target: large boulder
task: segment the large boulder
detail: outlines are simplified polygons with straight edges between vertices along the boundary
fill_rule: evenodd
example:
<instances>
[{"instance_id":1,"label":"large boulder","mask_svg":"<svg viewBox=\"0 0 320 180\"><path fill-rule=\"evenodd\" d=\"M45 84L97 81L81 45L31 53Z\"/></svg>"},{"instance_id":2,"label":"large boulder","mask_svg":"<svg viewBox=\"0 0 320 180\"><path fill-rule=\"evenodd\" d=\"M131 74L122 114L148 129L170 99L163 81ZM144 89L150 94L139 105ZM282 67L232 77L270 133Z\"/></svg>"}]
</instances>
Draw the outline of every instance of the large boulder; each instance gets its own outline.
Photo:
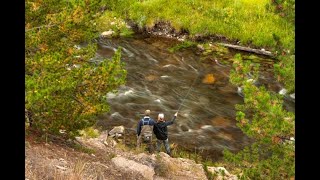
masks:
<instances>
[{"instance_id":1,"label":"large boulder","mask_svg":"<svg viewBox=\"0 0 320 180\"><path fill-rule=\"evenodd\" d=\"M110 131L108 132L110 133L108 133L110 137L116 137L117 138L123 136L124 132L124 126L116 126Z\"/></svg>"},{"instance_id":2,"label":"large boulder","mask_svg":"<svg viewBox=\"0 0 320 180\"><path fill-rule=\"evenodd\" d=\"M152 180L155 173L154 169L153 168L142 164L135 161L124 158L124 157L119 156L111 159L112 163L114 164L117 169L130 173L134 173L141 174L145 179Z\"/></svg>"},{"instance_id":3,"label":"large boulder","mask_svg":"<svg viewBox=\"0 0 320 180\"><path fill-rule=\"evenodd\" d=\"M207 177L203 168L201 164L198 164L193 160L181 158L172 158L168 155L166 153L160 152L157 158L157 162L156 163L157 167L155 168L157 176L164 176L169 179L176 179L193 180L197 179L202 180L207 179Z\"/></svg>"},{"instance_id":4,"label":"large boulder","mask_svg":"<svg viewBox=\"0 0 320 180\"><path fill-rule=\"evenodd\" d=\"M157 180L164 179L177 179L192 180L197 179L202 180L207 179L206 174L201 164L199 164L195 163L195 161L187 159L181 158L173 158L171 157L167 154L163 152L158 153L160 154L155 154L149 155L145 153L141 153L130 157L131 160L136 162L136 163L144 165L152 169L155 174L153 175L153 179Z\"/></svg>"}]
</instances>

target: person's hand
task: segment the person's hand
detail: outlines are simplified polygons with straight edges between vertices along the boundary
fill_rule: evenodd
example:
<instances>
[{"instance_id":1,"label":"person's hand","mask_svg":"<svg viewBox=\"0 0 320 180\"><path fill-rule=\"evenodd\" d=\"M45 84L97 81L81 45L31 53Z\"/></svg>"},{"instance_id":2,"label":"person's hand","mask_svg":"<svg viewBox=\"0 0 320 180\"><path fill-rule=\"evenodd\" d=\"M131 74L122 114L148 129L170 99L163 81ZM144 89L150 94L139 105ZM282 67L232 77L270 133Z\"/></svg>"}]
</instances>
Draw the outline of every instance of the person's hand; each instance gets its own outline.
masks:
<instances>
[{"instance_id":1,"label":"person's hand","mask_svg":"<svg viewBox=\"0 0 320 180\"><path fill-rule=\"evenodd\" d=\"M174 116L177 116L178 112L176 112Z\"/></svg>"}]
</instances>

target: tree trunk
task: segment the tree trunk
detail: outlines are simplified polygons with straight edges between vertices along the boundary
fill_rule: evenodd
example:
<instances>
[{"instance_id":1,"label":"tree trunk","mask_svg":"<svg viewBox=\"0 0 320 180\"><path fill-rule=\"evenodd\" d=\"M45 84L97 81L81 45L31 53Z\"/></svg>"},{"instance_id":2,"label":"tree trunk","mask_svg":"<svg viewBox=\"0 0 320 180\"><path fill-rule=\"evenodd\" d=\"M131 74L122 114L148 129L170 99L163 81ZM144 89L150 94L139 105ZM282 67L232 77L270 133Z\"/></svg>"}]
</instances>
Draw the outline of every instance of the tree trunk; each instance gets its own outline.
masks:
<instances>
[{"instance_id":1,"label":"tree trunk","mask_svg":"<svg viewBox=\"0 0 320 180\"><path fill-rule=\"evenodd\" d=\"M219 44L226 47L235 49L244 51L251 52L258 54L269 56L273 56L273 54L269 51L254 49L247 47L240 46L236 45L227 44L223 43L217 43Z\"/></svg>"}]
</instances>

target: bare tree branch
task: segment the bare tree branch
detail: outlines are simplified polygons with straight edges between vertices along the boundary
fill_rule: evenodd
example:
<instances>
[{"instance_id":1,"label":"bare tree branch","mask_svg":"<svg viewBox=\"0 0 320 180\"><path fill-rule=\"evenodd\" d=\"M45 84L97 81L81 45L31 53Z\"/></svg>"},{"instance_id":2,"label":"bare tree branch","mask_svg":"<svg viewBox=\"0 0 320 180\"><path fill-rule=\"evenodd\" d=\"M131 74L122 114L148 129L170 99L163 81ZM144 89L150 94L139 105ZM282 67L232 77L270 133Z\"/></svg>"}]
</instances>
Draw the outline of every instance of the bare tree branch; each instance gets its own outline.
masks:
<instances>
[{"instance_id":1,"label":"bare tree branch","mask_svg":"<svg viewBox=\"0 0 320 180\"><path fill-rule=\"evenodd\" d=\"M273 54L269 51L254 49L247 47L246 47L235 45L223 43L217 43L219 44L226 47L235 49L244 51L251 52L258 54L260 54L268 56L273 56Z\"/></svg>"}]
</instances>

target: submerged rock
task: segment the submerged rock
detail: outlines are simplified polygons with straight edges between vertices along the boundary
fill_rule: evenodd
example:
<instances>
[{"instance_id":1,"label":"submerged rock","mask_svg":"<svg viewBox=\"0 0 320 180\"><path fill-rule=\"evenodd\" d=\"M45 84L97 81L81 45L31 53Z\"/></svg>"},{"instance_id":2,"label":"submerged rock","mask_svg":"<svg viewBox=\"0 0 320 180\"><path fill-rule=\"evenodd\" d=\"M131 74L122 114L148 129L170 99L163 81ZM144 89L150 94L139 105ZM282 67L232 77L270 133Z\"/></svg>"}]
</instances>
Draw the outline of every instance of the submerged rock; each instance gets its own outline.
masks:
<instances>
[{"instance_id":1,"label":"submerged rock","mask_svg":"<svg viewBox=\"0 0 320 180\"><path fill-rule=\"evenodd\" d=\"M214 74L208 74L203 78L202 83L207 84L214 84L215 80L214 76L212 75Z\"/></svg>"},{"instance_id":2,"label":"submerged rock","mask_svg":"<svg viewBox=\"0 0 320 180\"><path fill-rule=\"evenodd\" d=\"M241 87L237 87L237 92L239 96L244 97L244 95L242 91L243 88Z\"/></svg>"},{"instance_id":3,"label":"submerged rock","mask_svg":"<svg viewBox=\"0 0 320 180\"><path fill-rule=\"evenodd\" d=\"M154 75L149 75L144 78L148 81L153 81L157 79L158 79L158 77Z\"/></svg>"}]
</instances>

